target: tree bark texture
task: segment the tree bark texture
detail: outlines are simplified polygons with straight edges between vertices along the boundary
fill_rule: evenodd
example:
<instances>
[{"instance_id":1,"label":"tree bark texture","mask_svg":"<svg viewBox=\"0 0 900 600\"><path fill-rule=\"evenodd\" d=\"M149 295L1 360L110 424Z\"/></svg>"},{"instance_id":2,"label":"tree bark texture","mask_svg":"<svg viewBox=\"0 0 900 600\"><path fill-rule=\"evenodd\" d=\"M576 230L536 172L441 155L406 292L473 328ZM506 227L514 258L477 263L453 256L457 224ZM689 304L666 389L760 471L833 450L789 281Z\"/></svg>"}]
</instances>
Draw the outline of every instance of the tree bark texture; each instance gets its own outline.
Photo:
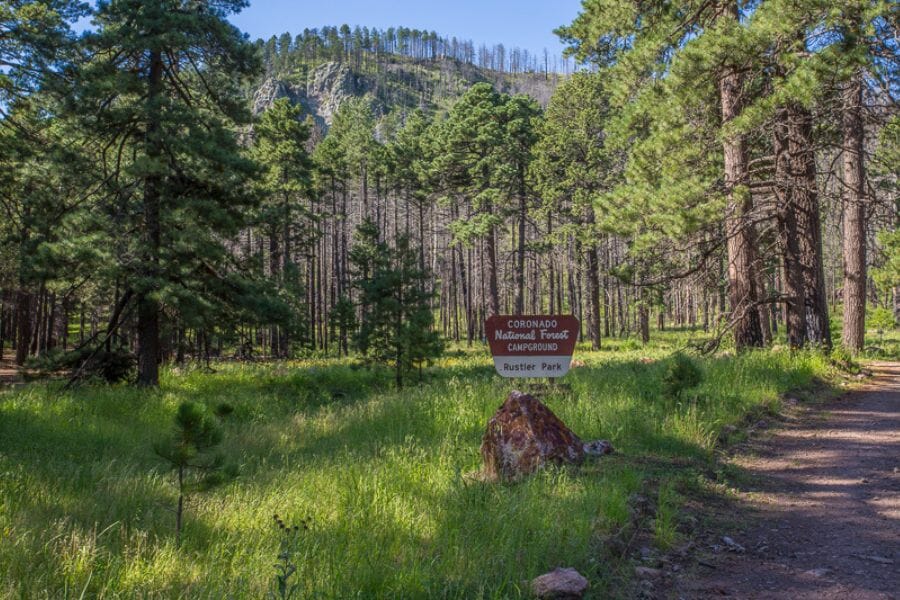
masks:
<instances>
[{"instance_id":1,"label":"tree bark texture","mask_svg":"<svg viewBox=\"0 0 900 600\"><path fill-rule=\"evenodd\" d=\"M732 135L723 141L727 204L725 221L727 241L729 299L734 329L735 346L739 350L750 347L759 347L763 345L763 338L756 304L758 299L753 271L756 267L755 233L749 214L752 208L752 198L746 186L748 179L748 164L745 138L741 135ZM722 120L725 125L740 114L743 79L737 68L727 65L720 79L719 86ZM725 18L735 19L737 15L737 5L729 2Z\"/></svg>"},{"instance_id":2,"label":"tree bark texture","mask_svg":"<svg viewBox=\"0 0 900 600\"><path fill-rule=\"evenodd\" d=\"M138 341L138 386L158 386L159 374L158 362L159 356L159 305L153 294L159 272L159 252L161 241L161 230L160 215L161 193L159 176L153 173L145 178L143 199L144 217L144 245L141 270L146 281L142 286L137 297L138 319L137 327ZM150 53L150 72L148 105L150 110L146 134L146 154L152 165L161 159L162 151L159 137L163 66L161 52L153 49Z\"/></svg>"},{"instance_id":3,"label":"tree bark texture","mask_svg":"<svg viewBox=\"0 0 900 600\"><path fill-rule=\"evenodd\" d=\"M867 281L866 256L866 176L864 164L864 132L862 119L863 85L861 73L856 73L849 83L843 94L842 134L843 140L843 182L842 197L843 227L843 314L842 345L853 353L863 350L865 338L866 289Z\"/></svg>"}]
</instances>

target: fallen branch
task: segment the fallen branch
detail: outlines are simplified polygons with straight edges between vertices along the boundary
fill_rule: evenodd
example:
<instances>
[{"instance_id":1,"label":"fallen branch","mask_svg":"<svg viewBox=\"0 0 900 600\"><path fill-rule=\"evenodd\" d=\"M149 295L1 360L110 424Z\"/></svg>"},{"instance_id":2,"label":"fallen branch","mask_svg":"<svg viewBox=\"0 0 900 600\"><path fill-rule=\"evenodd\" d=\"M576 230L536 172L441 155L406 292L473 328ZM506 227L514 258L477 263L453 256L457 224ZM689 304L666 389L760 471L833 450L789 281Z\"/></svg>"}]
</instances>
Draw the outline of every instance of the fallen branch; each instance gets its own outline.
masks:
<instances>
[{"instance_id":1,"label":"fallen branch","mask_svg":"<svg viewBox=\"0 0 900 600\"><path fill-rule=\"evenodd\" d=\"M116 306L111 316L103 339L80 364L63 388L64 391L69 390L81 377L85 369L90 362L107 343L117 331L123 321L123 312L133 296L133 291L129 289L123 295ZM84 348L87 344L87 342L79 347ZM95 335L92 339L96 339Z\"/></svg>"}]
</instances>

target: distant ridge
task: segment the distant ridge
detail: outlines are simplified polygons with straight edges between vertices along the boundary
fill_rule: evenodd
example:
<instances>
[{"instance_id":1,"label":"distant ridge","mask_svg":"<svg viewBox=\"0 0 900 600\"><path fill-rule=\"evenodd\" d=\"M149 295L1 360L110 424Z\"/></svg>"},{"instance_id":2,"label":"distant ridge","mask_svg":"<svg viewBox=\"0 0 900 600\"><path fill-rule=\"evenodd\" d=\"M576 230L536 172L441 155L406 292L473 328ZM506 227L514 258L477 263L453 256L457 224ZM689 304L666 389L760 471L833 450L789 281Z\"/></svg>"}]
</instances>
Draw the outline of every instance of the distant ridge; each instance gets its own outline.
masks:
<instances>
[{"instance_id":1,"label":"distant ridge","mask_svg":"<svg viewBox=\"0 0 900 600\"><path fill-rule=\"evenodd\" d=\"M447 107L470 87L479 82L489 82L499 91L511 94L526 94L545 107L563 76L529 72L516 74L493 71L451 59L423 60L394 58L384 62L377 73L358 72L345 63L327 62L278 77L271 74L260 83L253 93L253 111L258 114L266 109L278 98L288 98L293 104L300 104L322 129L328 129L334 114L345 98L370 94L375 100L378 109L383 115L397 110L406 111L418 108L433 113Z\"/></svg>"}]
</instances>

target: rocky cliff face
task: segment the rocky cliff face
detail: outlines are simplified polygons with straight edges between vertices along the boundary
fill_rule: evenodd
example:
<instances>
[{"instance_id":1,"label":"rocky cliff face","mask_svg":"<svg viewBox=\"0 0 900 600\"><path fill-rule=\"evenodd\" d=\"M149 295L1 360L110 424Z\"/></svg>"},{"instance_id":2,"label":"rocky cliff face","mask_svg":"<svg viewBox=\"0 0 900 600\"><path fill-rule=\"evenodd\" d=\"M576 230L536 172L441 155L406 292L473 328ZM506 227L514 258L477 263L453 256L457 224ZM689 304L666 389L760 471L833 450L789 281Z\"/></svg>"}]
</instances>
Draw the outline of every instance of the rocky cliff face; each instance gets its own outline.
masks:
<instances>
[{"instance_id":1,"label":"rocky cliff face","mask_svg":"<svg viewBox=\"0 0 900 600\"><path fill-rule=\"evenodd\" d=\"M288 98L293 103L302 102L296 90L284 82L273 79L266 79L255 93L252 103L253 114L257 115L263 112L271 106L277 100L281 98Z\"/></svg>"},{"instance_id":2,"label":"rocky cliff face","mask_svg":"<svg viewBox=\"0 0 900 600\"><path fill-rule=\"evenodd\" d=\"M287 82L273 79L266 79L254 95L252 103L254 115L264 111L278 99L287 98L294 104L301 104L305 112L312 115L318 124L327 128L332 124L333 117L341 103L347 98L363 94L368 91L346 65L330 62L319 66L310 73L305 85L293 85Z\"/></svg>"},{"instance_id":3,"label":"rocky cliff face","mask_svg":"<svg viewBox=\"0 0 900 600\"><path fill-rule=\"evenodd\" d=\"M540 74L526 74L512 75L483 70L477 67L449 60L436 62L402 62L388 63L378 75L361 75L354 73L348 65L335 62L324 63L309 72L305 82L295 83L270 78L264 81L255 93L252 102L254 114L261 113L279 98L287 98L294 104L302 105L306 113L311 115L323 130L332 124L334 115L343 101L350 97L371 93L385 113L397 107L434 109L464 93L474 83L485 81L493 84L499 91L514 94L527 94L545 107L558 82L557 76L546 77Z\"/></svg>"},{"instance_id":4,"label":"rocky cliff face","mask_svg":"<svg viewBox=\"0 0 900 600\"><path fill-rule=\"evenodd\" d=\"M310 111L329 125L342 102L349 97L363 94L368 91L365 87L358 84L356 78L347 66L332 62L324 64L313 71L308 78L306 92Z\"/></svg>"}]
</instances>

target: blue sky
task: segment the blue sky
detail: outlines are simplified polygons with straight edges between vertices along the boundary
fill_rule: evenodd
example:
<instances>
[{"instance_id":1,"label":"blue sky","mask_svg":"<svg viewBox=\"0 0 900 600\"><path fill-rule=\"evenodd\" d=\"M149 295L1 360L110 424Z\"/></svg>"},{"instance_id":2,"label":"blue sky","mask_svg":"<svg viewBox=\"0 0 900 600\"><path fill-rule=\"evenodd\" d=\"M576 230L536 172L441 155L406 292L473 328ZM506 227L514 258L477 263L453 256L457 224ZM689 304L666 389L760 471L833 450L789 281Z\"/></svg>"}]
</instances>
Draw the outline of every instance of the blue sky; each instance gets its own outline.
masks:
<instances>
[{"instance_id":1,"label":"blue sky","mask_svg":"<svg viewBox=\"0 0 900 600\"><path fill-rule=\"evenodd\" d=\"M581 0L453 0L437 2L433 0L321 0L311 2L294 0L250 0L250 6L241 13L231 18L232 22L254 39L289 32L295 35L306 28L346 24L383 28L402 25L411 28L433 30L444 36L473 40L476 45L502 43L508 48L516 46L539 54L546 47L551 53L562 54L563 47L552 32L557 26L570 23L578 13L581 5Z\"/></svg>"}]
</instances>

